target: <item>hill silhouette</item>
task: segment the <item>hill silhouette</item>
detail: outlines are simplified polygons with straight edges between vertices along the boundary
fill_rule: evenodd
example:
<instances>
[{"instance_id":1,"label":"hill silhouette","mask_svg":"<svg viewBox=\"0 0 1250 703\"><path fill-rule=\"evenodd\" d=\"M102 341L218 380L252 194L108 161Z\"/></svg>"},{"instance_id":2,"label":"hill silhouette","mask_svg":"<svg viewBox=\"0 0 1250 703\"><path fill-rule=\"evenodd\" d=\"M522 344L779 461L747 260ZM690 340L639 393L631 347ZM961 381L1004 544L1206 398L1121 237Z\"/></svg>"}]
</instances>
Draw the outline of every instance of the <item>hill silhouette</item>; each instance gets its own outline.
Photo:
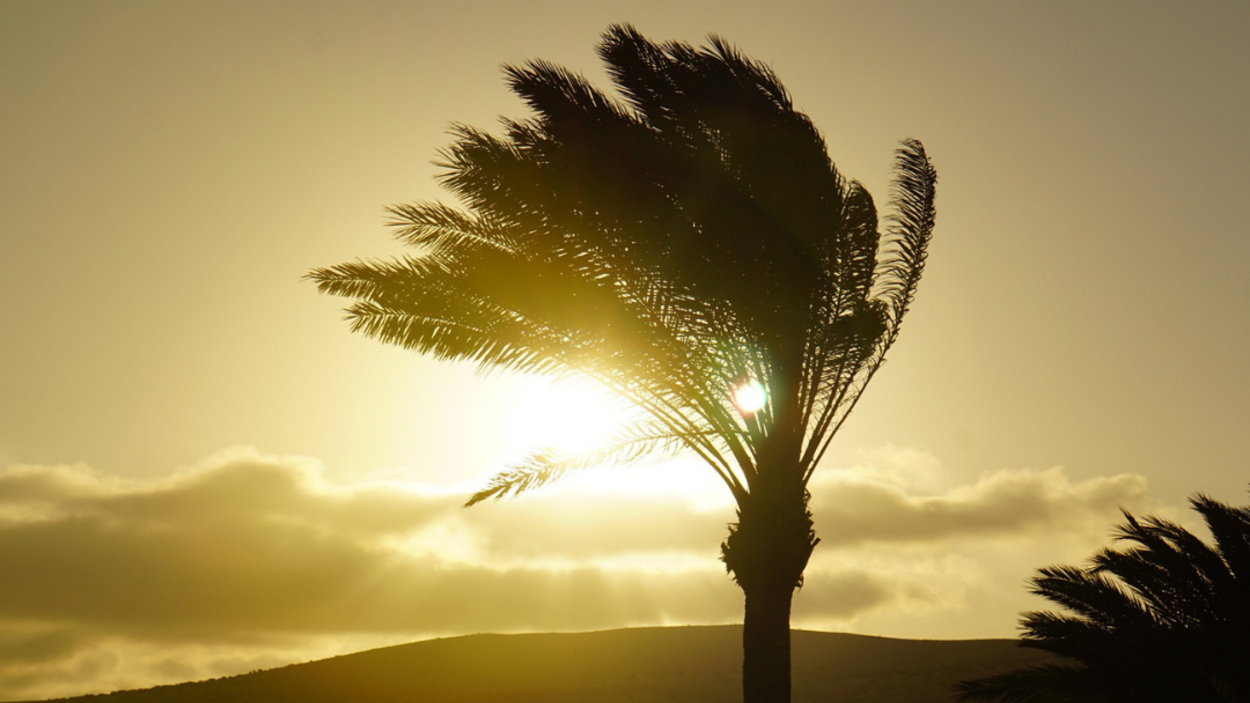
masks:
<instances>
[{"instance_id":1,"label":"hill silhouette","mask_svg":"<svg viewBox=\"0 0 1250 703\"><path fill-rule=\"evenodd\" d=\"M566 634L473 635L416 642L221 679L57 700L120 703L408 703L440 702L479 703L503 701L559 703L726 703L740 700L741 626L641 628ZM933 703L950 701L950 687L957 681L999 673L1050 658L1049 654L1019 647L1015 640L979 640L957 641L909 640L823 632L793 631L793 699L795 703Z\"/></svg>"}]
</instances>

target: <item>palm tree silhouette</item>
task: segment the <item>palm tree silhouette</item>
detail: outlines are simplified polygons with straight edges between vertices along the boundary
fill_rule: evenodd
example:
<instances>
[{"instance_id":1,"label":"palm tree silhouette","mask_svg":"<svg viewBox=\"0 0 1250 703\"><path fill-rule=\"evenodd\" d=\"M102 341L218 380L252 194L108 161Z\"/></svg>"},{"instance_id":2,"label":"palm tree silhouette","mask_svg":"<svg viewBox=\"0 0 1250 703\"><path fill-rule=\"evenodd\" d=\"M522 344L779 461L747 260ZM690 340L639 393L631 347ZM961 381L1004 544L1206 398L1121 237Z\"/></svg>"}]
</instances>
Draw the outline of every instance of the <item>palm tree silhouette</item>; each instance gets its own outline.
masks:
<instances>
[{"instance_id":1,"label":"palm tree silhouette","mask_svg":"<svg viewBox=\"0 0 1250 703\"><path fill-rule=\"evenodd\" d=\"M529 120L505 120L503 137L457 124L454 144L443 153L441 183L462 199L464 210L432 202L392 207L392 227L419 254L390 262L352 262L309 273L322 292L355 298L347 316L354 331L440 358L556 377L589 378L640 408L640 416L600 449L574 456L543 448L494 477L467 505L531 490L571 471L602 464L631 462L658 451L692 451L716 473L736 498L738 520L722 547L724 564L745 593L743 686L747 703L790 700L790 603L816 542L805 487L833 437L884 360L917 288L933 226L936 173L919 142L908 140L897 150L892 222L882 234L872 197L860 184L839 175L809 117L797 111L774 72L714 36L707 47L649 41L627 24L607 30L598 49L623 100L611 99L580 76L541 60L504 68L511 87L537 115ZM764 393L758 408L735 395L748 386Z\"/></svg>"},{"instance_id":2,"label":"palm tree silhouette","mask_svg":"<svg viewBox=\"0 0 1250 703\"><path fill-rule=\"evenodd\" d=\"M1126 522L1117 528L1116 539L1136 545L1121 551L1105 549L1095 554L1089 567L1054 566L1041 569L1033 579L1032 591L1060 605L1070 613L1034 612L1024 614L1022 645L1043 649L1068 658L1068 663L1037 666L998 676L961 683L957 688L960 700L1064 702L1069 701L1227 703L1250 700L1250 509L1236 508L1198 494L1190 501L1215 538L1212 546L1174 522L1154 517L1139 520L1125 512Z\"/></svg>"}]
</instances>

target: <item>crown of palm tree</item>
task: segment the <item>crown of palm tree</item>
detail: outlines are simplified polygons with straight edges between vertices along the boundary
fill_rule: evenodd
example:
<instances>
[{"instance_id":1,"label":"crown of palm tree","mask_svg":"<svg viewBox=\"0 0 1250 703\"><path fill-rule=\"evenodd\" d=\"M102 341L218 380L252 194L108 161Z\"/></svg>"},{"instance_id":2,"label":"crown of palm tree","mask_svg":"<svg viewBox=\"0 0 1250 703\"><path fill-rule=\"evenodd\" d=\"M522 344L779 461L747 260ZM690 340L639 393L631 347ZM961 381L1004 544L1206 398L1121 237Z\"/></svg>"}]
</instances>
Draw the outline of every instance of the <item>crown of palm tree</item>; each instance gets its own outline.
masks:
<instances>
[{"instance_id":1,"label":"crown of palm tree","mask_svg":"<svg viewBox=\"0 0 1250 703\"><path fill-rule=\"evenodd\" d=\"M500 474L468 503L533 489L572 469L638 459L656 450L691 450L709 463L741 502L759 478L761 449L784 438L804 483L893 342L917 287L934 221L935 173L920 143L906 140L897 152L891 221L883 235L872 198L861 185L838 174L812 122L796 109L774 73L715 37L709 47L650 42L630 26L613 26L598 48L621 98L611 98L564 68L540 61L504 68L510 84L536 114L527 120L506 120L500 137L462 124L454 127L455 143L443 152L441 181L464 206L422 203L392 207L390 225L417 253L398 260L348 263L310 273L321 291L357 299L347 311L353 330L439 358L471 361L486 367L564 377L589 376L645 412L599 450L572 457L543 448ZM753 413L734 405L732 389L749 379L764 387L768 403Z\"/></svg>"}]
</instances>

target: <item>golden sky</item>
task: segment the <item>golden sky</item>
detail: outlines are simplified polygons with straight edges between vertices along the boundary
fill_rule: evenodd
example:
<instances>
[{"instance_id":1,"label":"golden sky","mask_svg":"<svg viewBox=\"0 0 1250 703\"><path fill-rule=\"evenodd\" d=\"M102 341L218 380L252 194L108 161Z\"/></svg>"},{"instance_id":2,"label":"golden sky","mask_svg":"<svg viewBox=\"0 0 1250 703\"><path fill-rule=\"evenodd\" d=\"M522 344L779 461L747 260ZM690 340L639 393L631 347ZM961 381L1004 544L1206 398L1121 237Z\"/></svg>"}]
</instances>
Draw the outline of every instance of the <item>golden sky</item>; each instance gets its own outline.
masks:
<instances>
[{"instance_id":1,"label":"golden sky","mask_svg":"<svg viewBox=\"0 0 1250 703\"><path fill-rule=\"evenodd\" d=\"M426 360L347 332L338 306L299 278L312 267L402 252L383 226L383 205L440 197L431 163L452 121L487 127L525 110L503 85L500 64L543 57L605 82L592 48L608 24L627 20L653 38L698 41L716 32L772 66L825 135L834 161L884 202L897 140L921 138L939 169L938 226L925 276L902 335L812 484L819 545L795 605L795 626L924 638L1012 637L1018 611L1044 606L1023 592L1029 572L1048 563L1075 563L1106 542L1120 507L1184 517L1184 497L1195 492L1246 503L1250 340L1250 197L1248 5L1242 2L685 2L239 2L6 0L0 4L0 644L0 701L212 677L417 638L473 632L601 629L633 625L736 622L742 600L716 556L733 509L698 465L683 461L589 475L519 500L460 510L462 499L508 457L588 416L575 393Z\"/></svg>"}]
</instances>

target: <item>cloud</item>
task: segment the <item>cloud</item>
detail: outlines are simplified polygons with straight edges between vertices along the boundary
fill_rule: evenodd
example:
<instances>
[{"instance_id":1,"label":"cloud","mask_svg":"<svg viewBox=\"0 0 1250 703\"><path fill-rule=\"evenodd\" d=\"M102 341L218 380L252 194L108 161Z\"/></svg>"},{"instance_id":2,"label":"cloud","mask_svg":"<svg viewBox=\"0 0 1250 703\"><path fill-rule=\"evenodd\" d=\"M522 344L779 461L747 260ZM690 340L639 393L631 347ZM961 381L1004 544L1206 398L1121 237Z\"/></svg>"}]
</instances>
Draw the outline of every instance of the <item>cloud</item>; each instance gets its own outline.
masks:
<instances>
[{"instance_id":1,"label":"cloud","mask_svg":"<svg viewBox=\"0 0 1250 703\"><path fill-rule=\"evenodd\" d=\"M713 560L719 555L719 545L727 533L726 524L735 519L732 508L707 512L695 508L677 496L659 495L616 501L606 496L591 500L582 495L559 493L548 496L538 495L476 507L463 518L483 534L481 549L493 560L558 558L582 560L640 553L682 552Z\"/></svg>"},{"instance_id":2,"label":"cloud","mask_svg":"<svg viewBox=\"0 0 1250 703\"><path fill-rule=\"evenodd\" d=\"M742 598L717 558L733 508L692 494L584 490L577 485L462 510L464 491L388 482L334 484L314 461L234 449L170 477L122 480L79 466L16 466L0 474L0 699L104 691L110 686L145 686L230 673L441 634L600 629L634 625L737 622L741 617ZM1064 532L1105 537L1118 505L1146 501L1144 481L1131 475L1074 482L1060 470L995 472L970 485L922 495L909 492L909 477L928 476L917 484L934 491L940 466L924 453L894 452L892 461L818 474L812 489L818 529L823 536L794 607L796 626L853 629L858 622L889 613L922 613L966 604L979 588L1018 589L1026 573L988 574L968 544L1003 544L1018 556Z\"/></svg>"},{"instance_id":3,"label":"cloud","mask_svg":"<svg viewBox=\"0 0 1250 703\"><path fill-rule=\"evenodd\" d=\"M60 659L79 650L87 642L82 635L68 628L24 628L11 625L0 633L0 661L11 663L38 663Z\"/></svg>"},{"instance_id":4,"label":"cloud","mask_svg":"<svg viewBox=\"0 0 1250 703\"><path fill-rule=\"evenodd\" d=\"M652 618L651 591L668 593L669 607L682 598L685 568L644 575L583 561L589 555L613 556L684 547L682 540L666 544L663 537L678 534L662 522L690 523L689 514L638 504L617 523L567 505L556 511L541 499L518 511L505 506L476 509L473 521L461 518L460 496L433 495L387 486L368 486L347 490L327 484L307 462L252 456L211 464L173 478L119 485L83 469L23 467L0 475L0 504L11 510L0 526L0 572L22 576L0 581L0 618L50 622L66 620L140 638L210 641L289 631L351 632L364 631L438 632L451 630L591 627ZM692 594L687 599L696 617L704 599ZM462 543L439 538L464 532ZM514 557L501 565L492 558L507 553ZM704 545L710 558L717 542Z\"/></svg>"},{"instance_id":5,"label":"cloud","mask_svg":"<svg viewBox=\"0 0 1250 703\"><path fill-rule=\"evenodd\" d=\"M957 487L939 495L910 495L904 486L890 481L874 480L846 470L817 476L811 488L818 529L826 535L829 547L840 549L867 543L930 543L960 539L1005 539L1029 533L1087 531L1093 525L1108 526L1119 516L1119 507L1150 505L1145 478L1132 473L1073 482L1060 467L1045 470L1000 470L983 476L974 485Z\"/></svg>"},{"instance_id":6,"label":"cloud","mask_svg":"<svg viewBox=\"0 0 1250 703\"><path fill-rule=\"evenodd\" d=\"M18 466L0 472L0 648L0 697L70 694L106 680L118 685L178 681L222 658L204 653L196 667L157 657L153 648L224 647L261 654L294 639L377 636L406 640L438 634L483 631L582 630L668 622L728 622L736 618L741 599L715 559L719 529L713 519L696 566L683 554L697 542L682 534L696 525L695 513L669 499L592 510L574 496L535 494L533 500L461 510L462 494L390 484L336 485L326 480L314 462L238 451L220 455L186 472L153 480L119 480L80 466ZM106 641L108 652L130 651L126 661L96 656Z\"/></svg>"},{"instance_id":7,"label":"cloud","mask_svg":"<svg viewBox=\"0 0 1250 703\"><path fill-rule=\"evenodd\" d=\"M1007 469L986 473L968 485L949 485L950 474L932 454L912 449L884 448L873 452L859 466L816 473L811 488L816 528L822 538L805 573L808 585L794 604L794 620L799 626L908 637L1004 637L1014 633L1019 613L1049 606L1027 592L1026 580L1037 568L1050 564L1080 564L1097 549L1107 545L1122 507L1137 513L1169 514L1150 496L1145 479L1135 473L1075 480L1060 467L1045 469ZM837 579L860 572L864 586L839 592L818 587L823 579ZM866 598L865 607L838 610L846 599Z\"/></svg>"}]
</instances>

